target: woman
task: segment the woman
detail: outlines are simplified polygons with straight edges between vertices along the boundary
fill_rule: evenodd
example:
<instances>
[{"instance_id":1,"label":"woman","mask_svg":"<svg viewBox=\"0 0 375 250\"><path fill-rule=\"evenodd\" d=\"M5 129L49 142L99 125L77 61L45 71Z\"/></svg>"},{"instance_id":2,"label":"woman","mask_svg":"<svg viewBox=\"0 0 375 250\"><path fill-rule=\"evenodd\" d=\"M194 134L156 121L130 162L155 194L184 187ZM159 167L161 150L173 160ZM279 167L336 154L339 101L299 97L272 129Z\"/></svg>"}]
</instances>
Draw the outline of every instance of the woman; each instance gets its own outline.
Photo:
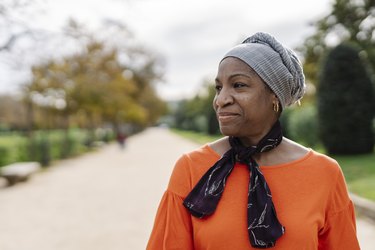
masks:
<instances>
[{"instance_id":1,"label":"woman","mask_svg":"<svg viewBox=\"0 0 375 250\"><path fill-rule=\"evenodd\" d=\"M281 127L278 119L282 110L302 98L305 88L304 77L301 64L294 53L286 48L270 35L265 33L257 33L231 49L220 62L216 82L216 95L213 102L221 132L225 137L184 155L176 163L168 188L161 201L147 249L151 250L188 249L204 250L273 248L280 250L324 249L351 250L359 249L356 233L354 211L353 205L348 195L344 178L340 168L336 161L283 137Z\"/></svg>"}]
</instances>

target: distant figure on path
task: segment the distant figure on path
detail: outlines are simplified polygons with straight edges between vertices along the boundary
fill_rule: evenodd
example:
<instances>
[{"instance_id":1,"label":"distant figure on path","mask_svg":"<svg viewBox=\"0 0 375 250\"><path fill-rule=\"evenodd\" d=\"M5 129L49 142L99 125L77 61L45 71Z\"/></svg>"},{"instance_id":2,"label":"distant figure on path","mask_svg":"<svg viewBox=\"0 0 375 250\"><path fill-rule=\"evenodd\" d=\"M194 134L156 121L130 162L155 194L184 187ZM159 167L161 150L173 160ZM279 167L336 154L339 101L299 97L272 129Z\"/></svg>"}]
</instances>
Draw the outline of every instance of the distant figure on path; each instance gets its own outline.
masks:
<instances>
[{"instance_id":1,"label":"distant figure on path","mask_svg":"<svg viewBox=\"0 0 375 250\"><path fill-rule=\"evenodd\" d=\"M119 143L121 149L124 149L125 148L126 138L127 140L126 134L120 131L120 132L117 133L117 138L116 138L118 143Z\"/></svg>"},{"instance_id":2,"label":"distant figure on path","mask_svg":"<svg viewBox=\"0 0 375 250\"><path fill-rule=\"evenodd\" d=\"M196 250L238 250L266 248L272 248L276 250L356 250L360 249L356 234L356 228L353 204L348 195L345 179L337 162L329 157L314 151L284 137L279 120L281 113L286 107L298 102L303 97L305 90L304 76L301 63L293 51L285 47L272 36L266 33L256 33L227 52L219 64L215 85L216 93L213 102L221 132L225 137L202 146L178 159L174 169L167 189L160 203L151 235L147 246L147 250L167 250L171 249Z\"/></svg>"}]
</instances>

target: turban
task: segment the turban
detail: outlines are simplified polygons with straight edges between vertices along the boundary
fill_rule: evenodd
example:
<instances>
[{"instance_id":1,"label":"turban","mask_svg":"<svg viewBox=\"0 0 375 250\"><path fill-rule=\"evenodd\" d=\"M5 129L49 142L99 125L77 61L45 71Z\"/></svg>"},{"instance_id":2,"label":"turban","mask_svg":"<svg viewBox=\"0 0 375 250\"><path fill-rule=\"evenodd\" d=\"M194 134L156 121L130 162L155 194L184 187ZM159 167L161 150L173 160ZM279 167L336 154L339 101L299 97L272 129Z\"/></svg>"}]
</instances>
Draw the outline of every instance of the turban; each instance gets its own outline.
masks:
<instances>
[{"instance_id":1,"label":"turban","mask_svg":"<svg viewBox=\"0 0 375 250\"><path fill-rule=\"evenodd\" d=\"M241 44L232 48L223 58L232 57L240 59L252 68L277 96L283 109L300 100L303 96L305 92L305 79L301 63L294 52L284 46L272 36L266 33L259 32L244 40Z\"/></svg>"}]
</instances>

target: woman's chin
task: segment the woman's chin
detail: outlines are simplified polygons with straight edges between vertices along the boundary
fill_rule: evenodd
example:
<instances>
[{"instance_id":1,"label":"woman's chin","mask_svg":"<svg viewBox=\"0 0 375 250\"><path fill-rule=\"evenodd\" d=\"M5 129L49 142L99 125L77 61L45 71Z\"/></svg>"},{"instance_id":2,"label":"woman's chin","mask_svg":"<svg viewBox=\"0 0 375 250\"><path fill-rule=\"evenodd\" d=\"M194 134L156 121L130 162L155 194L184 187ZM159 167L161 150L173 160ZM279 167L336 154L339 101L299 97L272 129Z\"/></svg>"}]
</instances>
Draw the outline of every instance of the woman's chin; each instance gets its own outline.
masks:
<instances>
[{"instance_id":1,"label":"woman's chin","mask_svg":"<svg viewBox=\"0 0 375 250\"><path fill-rule=\"evenodd\" d=\"M225 127L220 127L220 131L222 135L227 136L236 136L238 135L238 131L235 130L231 128Z\"/></svg>"}]
</instances>

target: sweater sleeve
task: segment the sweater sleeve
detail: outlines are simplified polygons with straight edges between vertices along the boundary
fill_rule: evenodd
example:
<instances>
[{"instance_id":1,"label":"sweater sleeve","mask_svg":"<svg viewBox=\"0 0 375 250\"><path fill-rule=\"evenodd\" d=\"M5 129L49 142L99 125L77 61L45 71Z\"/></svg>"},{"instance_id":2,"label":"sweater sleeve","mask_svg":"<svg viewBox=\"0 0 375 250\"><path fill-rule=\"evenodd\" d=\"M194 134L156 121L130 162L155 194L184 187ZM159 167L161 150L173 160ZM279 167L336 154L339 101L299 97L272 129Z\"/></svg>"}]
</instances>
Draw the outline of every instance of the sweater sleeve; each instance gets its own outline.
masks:
<instances>
[{"instance_id":1,"label":"sweater sleeve","mask_svg":"<svg viewBox=\"0 0 375 250\"><path fill-rule=\"evenodd\" d=\"M187 210L183 205L183 198L181 194L186 192L189 187L189 175L187 169L186 159L183 156L176 164L171 177L168 189L164 194L159 205L155 220L153 229L146 249L149 250L194 250L193 241L193 234L191 217Z\"/></svg>"},{"instance_id":2,"label":"sweater sleeve","mask_svg":"<svg viewBox=\"0 0 375 250\"><path fill-rule=\"evenodd\" d=\"M360 249L356 234L356 226L354 208L353 204L349 197L344 177L340 169L339 169L336 183L331 193L329 203L326 214L326 221L324 226L319 233L319 250L333 250L337 249L344 250L358 250Z\"/></svg>"},{"instance_id":3,"label":"sweater sleeve","mask_svg":"<svg viewBox=\"0 0 375 250\"><path fill-rule=\"evenodd\" d=\"M146 249L149 250L193 250L192 229L190 216L182 204L183 199L170 191L166 191L163 196L156 216L153 230Z\"/></svg>"}]
</instances>

